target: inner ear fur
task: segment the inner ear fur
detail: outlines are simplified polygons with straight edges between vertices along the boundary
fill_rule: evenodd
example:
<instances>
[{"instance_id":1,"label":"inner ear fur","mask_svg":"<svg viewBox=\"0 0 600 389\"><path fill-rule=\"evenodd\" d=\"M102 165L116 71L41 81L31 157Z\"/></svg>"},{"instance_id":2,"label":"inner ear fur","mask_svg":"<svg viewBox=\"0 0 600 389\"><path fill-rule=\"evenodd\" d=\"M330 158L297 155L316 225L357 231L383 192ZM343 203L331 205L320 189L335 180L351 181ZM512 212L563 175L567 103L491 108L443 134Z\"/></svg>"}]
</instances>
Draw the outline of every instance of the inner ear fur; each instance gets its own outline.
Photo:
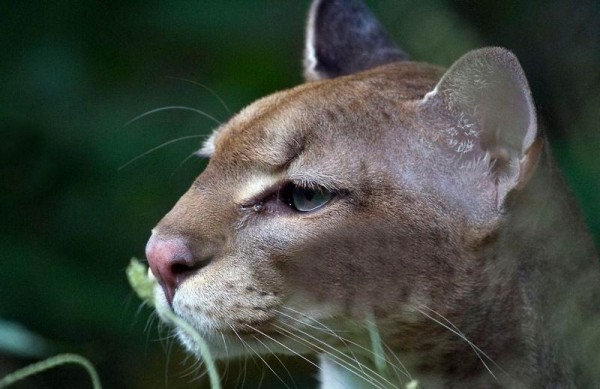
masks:
<instances>
[{"instance_id":1,"label":"inner ear fur","mask_svg":"<svg viewBox=\"0 0 600 389\"><path fill-rule=\"evenodd\" d=\"M471 51L456 62L443 76L435 88L424 97L419 106L421 116L431 123L436 123L440 131L440 139L457 158L462 161L488 163L489 177L495 181L498 206L502 207L507 196L511 191L521 189L527 184L535 169L542 150L543 141L539 135L534 103L523 71L515 55L506 49L494 47Z\"/></svg>"},{"instance_id":2,"label":"inner ear fur","mask_svg":"<svg viewBox=\"0 0 600 389\"><path fill-rule=\"evenodd\" d=\"M360 0L314 0L309 13L306 34L306 43L304 57L304 71L305 79L309 81L330 78L354 73L388 63L404 60L409 57L396 46L375 17Z\"/></svg>"}]
</instances>

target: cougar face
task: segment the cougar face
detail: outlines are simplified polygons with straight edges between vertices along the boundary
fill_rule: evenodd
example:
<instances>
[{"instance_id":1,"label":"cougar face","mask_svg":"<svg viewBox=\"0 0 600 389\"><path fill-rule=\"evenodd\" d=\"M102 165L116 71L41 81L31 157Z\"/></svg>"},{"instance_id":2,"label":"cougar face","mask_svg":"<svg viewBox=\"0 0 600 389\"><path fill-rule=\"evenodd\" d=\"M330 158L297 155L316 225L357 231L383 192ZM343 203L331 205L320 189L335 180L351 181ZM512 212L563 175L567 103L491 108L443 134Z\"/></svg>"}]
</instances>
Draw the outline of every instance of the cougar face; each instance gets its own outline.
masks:
<instances>
[{"instance_id":1,"label":"cougar face","mask_svg":"<svg viewBox=\"0 0 600 389\"><path fill-rule=\"evenodd\" d=\"M321 385L333 387L344 380L331 371L330 349L357 352L369 342L365 322L374 322L390 354L406 357L414 374L430 386L475 385L523 385L553 382L572 383L568 365L560 363L554 379L540 375L548 367L535 358L554 355L554 344L543 343L537 321L548 313L537 296L553 297L558 283L530 282L530 274L538 274L536 236L550 237L548 226L564 213L552 210L536 232L527 228L523 209L538 209L531 201L542 188L564 192L548 172L531 95L518 61L507 49L491 48L470 52L447 71L431 65L406 61L407 55L396 48L367 9L355 1L316 0L310 10L304 73L309 82L254 102L214 132L199 153L211 161L170 212L155 227L146 248L152 274L160 283L155 292L158 304L168 305L208 339L213 353L222 358L251 353L323 354ZM198 346L181 330L177 335L190 352L198 353ZM587 240L582 257L594 258L593 248ZM591 279L596 279L597 269L593 267Z\"/></svg>"},{"instance_id":2,"label":"cougar face","mask_svg":"<svg viewBox=\"0 0 600 389\"><path fill-rule=\"evenodd\" d=\"M165 298L181 316L209 334L215 330L228 334L253 335L259 330L277 338L277 326L296 326L309 319L323 321L342 318L362 320L371 312L381 319L406 311L408 323L415 319L408 301L428 301L436 297L433 291L448 287L454 273L448 263L448 252L458 255L457 248L462 232L448 227L452 217L466 220L467 216L443 203L433 182L415 181L418 174L437 174L433 169L422 169L432 157L423 144L424 131L415 120L416 100L433 87L440 71L435 68L402 64L388 66L365 75L312 83L274 95L251 105L216 133L207 148L214 149L206 169L168 215L158 225L149 244L149 258L155 248L175 257L152 268L163 286ZM411 89L401 86L402 78L391 88L383 89L388 80L402 74L411 76ZM419 206L425 200L437 203L441 209ZM377 103L377 111L361 103L367 100ZM431 259L437 258L436 266L431 270ZM421 85L414 85L413 77L419 78ZM388 236L390 230L397 232L391 240ZM307 204L317 208L305 210Z\"/></svg>"}]
</instances>

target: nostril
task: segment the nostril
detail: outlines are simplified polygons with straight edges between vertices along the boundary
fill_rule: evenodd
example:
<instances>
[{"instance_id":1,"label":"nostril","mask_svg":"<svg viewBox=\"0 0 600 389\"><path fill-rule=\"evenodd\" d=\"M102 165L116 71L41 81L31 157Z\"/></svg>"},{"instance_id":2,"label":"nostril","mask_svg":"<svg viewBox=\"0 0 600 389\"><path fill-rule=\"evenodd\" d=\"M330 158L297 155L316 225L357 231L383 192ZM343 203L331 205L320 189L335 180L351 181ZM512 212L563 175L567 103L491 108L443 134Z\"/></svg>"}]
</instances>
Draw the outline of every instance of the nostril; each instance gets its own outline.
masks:
<instances>
[{"instance_id":1,"label":"nostril","mask_svg":"<svg viewBox=\"0 0 600 389\"><path fill-rule=\"evenodd\" d=\"M172 303L176 289L183 281L195 272L208 264L208 261L200 261L195 259L190 249L183 239L179 238L161 238L153 234L149 240L146 249L146 255L152 272L163 289L165 296L170 304Z\"/></svg>"},{"instance_id":2,"label":"nostril","mask_svg":"<svg viewBox=\"0 0 600 389\"><path fill-rule=\"evenodd\" d=\"M171 270L173 274L180 275L184 275L190 272L196 270L192 267L187 264L180 263L176 263L171 266Z\"/></svg>"},{"instance_id":3,"label":"nostril","mask_svg":"<svg viewBox=\"0 0 600 389\"><path fill-rule=\"evenodd\" d=\"M172 263L171 268L171 272L182 280L181 281L207 265L209 261L207 260L198 261L194 260L190 261L186 260L177 261L177 260Z\"/></svg>"}]
</instances>

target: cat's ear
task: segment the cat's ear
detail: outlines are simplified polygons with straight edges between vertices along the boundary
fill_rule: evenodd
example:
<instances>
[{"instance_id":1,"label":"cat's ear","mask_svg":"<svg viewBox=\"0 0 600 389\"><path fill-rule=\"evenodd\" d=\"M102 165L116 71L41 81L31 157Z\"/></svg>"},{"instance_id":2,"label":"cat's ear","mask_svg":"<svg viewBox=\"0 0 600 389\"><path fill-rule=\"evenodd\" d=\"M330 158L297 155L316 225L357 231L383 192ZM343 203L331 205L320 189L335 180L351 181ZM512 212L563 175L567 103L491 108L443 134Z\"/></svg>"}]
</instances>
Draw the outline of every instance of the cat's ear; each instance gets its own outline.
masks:
<instances>
[{"instance_id":1,"label":"cat's ear","mask_svg":"<svg viewBox=\"0 0 600 389\"><path fill-rule=\"evenodd\" d=\"M335 77L350 74L388 63L408 59L407 55L395 45L374 16L360 0L314 0L309 13L306 35L306 43L304 57L304 75L307 80L316 80Z\"/></svg>"},{"instance_id":2,"label":"cat's ear","mask_svg":"<svg viewBox=\"0 0 600 389\"><path fill-rule=\"evenodd\" d=\"M433 91L429 92L419 104L420 117L440 130L440 139L460 161L478 164L485 164L487 169L487 179L493 180L496 186L496 196L498 207L502 207L508 194L525 186L535 169L543 148L543 139L539 134L534 104L528 84L523 71L515 55L503 48L485 48L470 52L457 61L443 76Z\"/></svg>"}]
</instances>

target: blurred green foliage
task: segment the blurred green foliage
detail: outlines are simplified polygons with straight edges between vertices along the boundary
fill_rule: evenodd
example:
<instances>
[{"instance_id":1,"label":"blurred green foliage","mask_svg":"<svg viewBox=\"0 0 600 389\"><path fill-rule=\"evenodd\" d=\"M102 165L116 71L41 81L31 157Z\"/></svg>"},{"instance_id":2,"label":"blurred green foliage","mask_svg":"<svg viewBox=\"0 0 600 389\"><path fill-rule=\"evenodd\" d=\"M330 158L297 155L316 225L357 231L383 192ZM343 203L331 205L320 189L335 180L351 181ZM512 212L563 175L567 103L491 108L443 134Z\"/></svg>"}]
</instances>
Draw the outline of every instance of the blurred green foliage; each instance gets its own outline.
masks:
<instances>
[{"instance_id":1,"label":"blurred green foliage","mask_svg":"<svg viewBox=\"0 0 600 389\"><path fill-rule=\"evenodd\" d=\"M188 157L216 124L202 115L182 110L161 111L123 126L138 115L159 107L184 106L200 109L222 121L257 97L300 83L304 20L309 1L202 1L111 1L1 2L0 11L0 318L21 324L46 340L47 352L80 352L96 364L106 388L186 387L198 371L187 369L171 340L161 340L155 320L150 320L127 285L124 270L131 255L142 256L150 229L173 204L204 166L204 161ZM505 1L495 2L438 0L368 2L392 35L414 58L447 66L471 48L500 44L513 50L520 59L530 81L539 111L557 158L586 215L598 243L600 235L600 178L598 113L600 109L600 4L594 0ZM33 379L21 387L86 387L85 373L68 368ZM250 361L246 387L257 386L265 370L264 387L277 386L271 373L258 363ZM0 375L32 361L5 352L0 352ZM292 363L298 387L309 384L315 373L307 363ZM124 164L160 144L188 136L200 136L167 145L120 169ZM227 371L232 383L243 381L234 364ZM206 84L226 102L226 108L214 95L194 83ZM0 327L0 336L11 336Z\"/></svg>"}]
</instances>

